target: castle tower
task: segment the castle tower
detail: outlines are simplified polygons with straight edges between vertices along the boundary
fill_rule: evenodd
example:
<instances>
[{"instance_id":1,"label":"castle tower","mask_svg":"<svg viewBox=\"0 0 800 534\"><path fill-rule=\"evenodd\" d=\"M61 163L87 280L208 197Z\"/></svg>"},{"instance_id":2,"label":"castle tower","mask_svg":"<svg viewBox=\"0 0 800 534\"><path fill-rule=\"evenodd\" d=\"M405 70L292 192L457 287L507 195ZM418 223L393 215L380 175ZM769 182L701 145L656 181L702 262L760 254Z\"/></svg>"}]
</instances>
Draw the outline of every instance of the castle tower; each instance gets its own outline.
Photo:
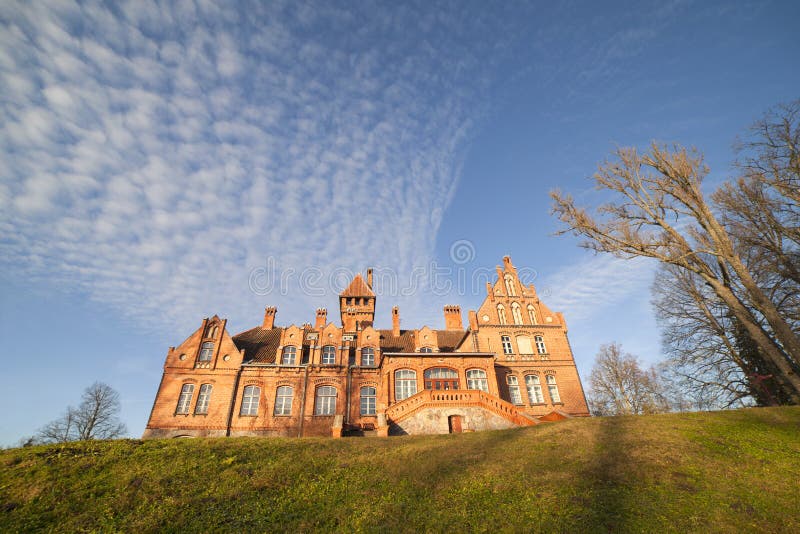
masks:
<instances>
[{"instance_id":1,"label":"castle tower","mask_svg":"<svg viewBox=\"0 0 800 534\"><path fill-rule=\"evenodd\" d=\"M372 289L372 268L367 269L367 281L365 282L361 275L357 274L349 285L339 296L340 312L341 320L344 332L354 332L364 327L373 325L376 301L376 297Z\"/></svg>"}]
</instances>

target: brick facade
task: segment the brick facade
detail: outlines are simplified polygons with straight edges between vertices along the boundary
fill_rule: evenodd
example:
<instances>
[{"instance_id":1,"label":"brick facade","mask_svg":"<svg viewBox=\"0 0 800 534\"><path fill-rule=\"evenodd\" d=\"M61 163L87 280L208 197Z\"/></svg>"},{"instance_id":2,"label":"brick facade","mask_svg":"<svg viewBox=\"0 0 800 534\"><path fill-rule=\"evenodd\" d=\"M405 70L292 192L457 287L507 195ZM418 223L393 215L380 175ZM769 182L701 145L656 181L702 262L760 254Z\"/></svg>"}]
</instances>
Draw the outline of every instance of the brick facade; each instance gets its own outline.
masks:
<instances>
[{"instance_id":1,"label":"brick facade","mask_svg":"<svg viewBox=\"0 0 800 534\"><path fill-rule=\"evenodd\" d=\"M444 307L445 329L401 330L399 310L392 307L392 329L376 330L373 326L376 302L370 269L366 281L358 274L340 297L340 326L327 321L327 310L318 308L314 325L277 327L275 307L266 308L262 325L232 336L227 332L226 321L216 316L203 320L199 328L181 344L168 350L163 373L144 438L191 436L331 436L371 434L381 435L468 431L529 425L571 416L589 416L587 404L567 336L567 328L562 313L553 313L538 299L534 286L522 286L510 258L506 256L494 285L487 284L487 297L477 311L470 311L468 329L464 329L459 306Z\"/></svg>"}]
</instances>

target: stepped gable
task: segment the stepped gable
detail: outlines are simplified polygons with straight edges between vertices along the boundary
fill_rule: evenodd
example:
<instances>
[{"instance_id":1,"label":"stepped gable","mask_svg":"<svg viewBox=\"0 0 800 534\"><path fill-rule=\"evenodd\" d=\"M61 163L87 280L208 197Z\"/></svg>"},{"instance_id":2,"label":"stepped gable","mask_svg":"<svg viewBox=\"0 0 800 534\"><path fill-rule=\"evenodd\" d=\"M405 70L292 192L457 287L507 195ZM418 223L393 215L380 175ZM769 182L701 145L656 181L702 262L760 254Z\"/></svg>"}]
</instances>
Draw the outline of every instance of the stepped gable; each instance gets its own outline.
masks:
<instances>
[{"instance_id":1,"label":"stepped gable","mask_svg":"<svg viewBox=\"0 0 800 534\"><path fill-rule=\"evenodd\" d=\"M359 273L354 278L347 288L340 294L340 297L363 297L367 296L371 297L375 297L374 293Z\"/></svg>"},{"instance_id":2,"label":"stepped gable","mask_svg":"<svg viewBox=\"0 0 800 534\"><path fill-rule=\"evenodd\" d=\"M245 363L275 363L276 356L278 347L280 343L282 328L265 329L261 327L256 327L233 336L233 340L238 349L245 351L244 360Z\"/></svg>"}]
</instances>

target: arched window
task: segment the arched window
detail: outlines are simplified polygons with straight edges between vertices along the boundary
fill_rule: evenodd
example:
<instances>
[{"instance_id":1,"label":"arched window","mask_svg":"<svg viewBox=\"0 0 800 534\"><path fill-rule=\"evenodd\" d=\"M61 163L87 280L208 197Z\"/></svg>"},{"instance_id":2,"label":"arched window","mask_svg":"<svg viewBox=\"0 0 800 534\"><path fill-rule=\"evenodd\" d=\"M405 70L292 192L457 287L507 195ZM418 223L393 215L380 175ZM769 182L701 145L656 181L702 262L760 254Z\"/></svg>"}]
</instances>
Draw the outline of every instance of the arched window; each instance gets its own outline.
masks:
<instances>
[{"instance_id":1,"label":"arched window","mask_svg":"<svg viewBox=\"0 0 800 534\"><path fill-rule=\"evenodd\" d=\"M512 275L505 275L504 279L505 281L505 285L507 292L508 296L516 296L516 291L515 286Z\"/></svg>"},{"instance_id":2,"label":"arched window","mask_svg":"<svg viewBox=\"0 0 800 534\"><path fill-rule=\"evenodd\" d=\"M375 366L375 349L370 347L366 347L361 349L361 366Z\"/></svg>"},{"instance_id":3,"label":"arched window","mask_svg":"<svg viewBox=\"0 0 800 534\"><path fill-rule=\"evenodd\" d=\"M395 401L401 401L417 393L417 389L416 372L412 370L403 369L395 371Z\"/></svg>"},{"instance_id":4,"label":"arched window","mask_svg":"<svg viewBox=\"0 0 800 534\"><path fill-rule=\"evenodd\" d=\"M512 375L507 375L506 377L509 393L511 403L517 405L523 405L517 377Z\"/></svg>"},{"instance_id":5,"label":"arched window","mask_svg":"<svg viewBox=\"0 0 800 534\"><path fill-rule=\"evenodd\" d=\"M507 324L506 314L504 306L502 304L498 304L497 307L499 325L500 324L504 325Z\"/></svg>"},{"instance_id":6,"label":"arched window","mask_svg":"<svg viewBox=\"0 0 800 534\"><path fill-rule=\"evenodd\" d=\"M467 383L467 388L470 389L488 392L488 381L486 372L481 369L471 369L466 371Z\"/></svg>"},{"instance_id":7,"label":"arched window","mask_svg":"<svg viewBox=\"0 0 800 534\"><path fill-rule=\"evenodd\" d=\"M274 408L274 416L287 416L291 415L293 398L293 388L289 386L279 386L276 391L276 396Z\"/></svg>"},{"instance_id":8,"label":"arched window","mask_svg":"<svg viewBox=\"0 0 800 534\"><path fill-rule=\"evenodd\" d=\"M336 397L337 393L336 388L329 386L319 386L316 391L315 415L334 415L336 411Z\"/></svg>"},{"instance_id":9,"label":"arched window","mask_svg":"<svg viewBox=\"0 0 800 534\"><path fill-rule=\"evenodd\" d=\"M335 364L336 358L336 350L335 346L329 345L323 346L322 355L322 364L327 365L331 365Z\"/></svg>"},{"instance_id":10,"label":"arched window","mask_svg":"<svg viewBox=\"0 0 800 534\"><path fill-rule=\"evenodd\" d=\"M561 401L557 385L555 376L551 375L546 375L546 381L550 398L552 403L560 403Z\"/></svg>"},{"instance_id":11,"label":"arched window","mask_svg":"<svg viewBox=\"0 0 800 534\"><path fill-rule=\"evenodd\" d=\"M535 375L526 375L525 378L526 385L529 401L532 404L539 404L544 402L540 380L539 376Z\"/></svg>"},{"instance_id":12,"label":"arched window","mask_svg":"<svg viewBox=\"0 0 800 534\"><path fill-rule=\"evenodd\" d=\"M176 409L176 414L188 414L193 394L194 388L194 384L183 384Z\"/></svg>"},{"instance_id":13,"label":"arched window","mask_svg":"<svg viewBox=\"0 0 800 534\"><path fill-rule=\"evenodd\" d=\"M202 344L200 353L199 354L198 361L203 362L211 361L214 350L214 342L206 342Z\"/></svg>"},{"instance_id":14,"label":"arched window","mask_svg":"<svg viewBox=\"0 0 800 534\"><path fill-rule=\"evenodd\" d=\"M376 388L368 386L365 386L360 388L360 413L362 416L369 415L376 415Z\"/></svg>"},{"instance_id":15,"label":"arched window","mask_svg":"<svg viewBox=\"0 0 800 534\"><path fill-rule=\"evenodd\" d=\"M501 341L504 355L505 354L513 354L513 348L511 343L510 336L504 335L502 336L501 337Z\"/></svg>"},{"instance_id":16,"label":"arched window","mask_svg":"<svg viewBox=\"0 0 800 534\"><path fill-rule=\"evenodd\" d=\"M297 348L289 345L284 347L282 355L281 364L284 365L295 365Z\"/></svg>"},{"instance_id":17,"label":"arched window","mask_svg":"<svg viewBox=\"0 0 800 534\"><path fill-rule=\"evenodd\" d=\"M421 353L432 353L433 351L434 350L430 347L423 347L418 351Z\"/></svg>"},{"instance_id":18,"label":"arched window","mask_svg":"<svg viewBox=\"0 0 800 534\"><path fill-rule=\"evenodd\" d=\"M523 324L523 321L520 304L513 302L511 306L514 323L518 325Z\"/></svg>"},{"instance_id":19,"label":"arched window","mask_svg":"<svg viewBox=\"0 0 800 534\"><path fill-rule=\"evenodd\" d=\"M431 368L424 371L424 381L425 389L446 390L455 390L459 389L458 373L453 369L441 367Z\"/></svg>"},{"instance_id":20,"label":"arched window","mask_svg":"<svg viewBox=\"0 0 800 534\"><path fill-rule=\"evenodd\" d=\"M212 326L209 330L207 336L209 338L214 338L217 336L218 328L217 326Z\"/></svg>"},{"instance_id":21,"label":"arched window","mask_svg":"<svg viewBox=\"0 0 800 534\"><path fill-rule=\"evenodd\" d=\"M525 355L530 355L534 354L533 346L529 337L525 336L517 336L516 338L518 349L520 354Z\"/></svg>"},{"instance_id":22,"label":"arched window","mask_svg":"<svg viewBox=\"0 0 800 534\"><path fill-rule=\"evenodd\" d=\"M255 416L258 414L258 410L260 395L260 387L252 385L249 385L244 387L242 402L240 411L240 415L245 416Z\"/></svg>"},{"instance_id":23,"label":"arched window","mask_svg":"<svg viewBox=\"0 0 800 534\"><path fill-rule=\"evenodd\" d=\"M534 306L529 304L527 307L528 314L530 322L533 325L537 324L536 314Z\"/></svg>"},{"instance_id":24,"label":"arched window","mask_svg":"<svg viewBox=\"0 0 800 534\"><path fill-rule=\"evenodd\" d=\"M546 347L544 341L543 336L539 335L536 335L534 339L535 339L536 346L538 354L547 354Z\"/></svg>"},{"instance_id":25,"label":"arched window","mask_svg":"<svg viewBox=\"0 0 800 534\"><path fill-rule=\"evenodd\" d=\"M195 414L202 415L207 414L212 390L212 384L202 384L199 391L198 397L195 408Z\"/></svg>"}]
</instances>

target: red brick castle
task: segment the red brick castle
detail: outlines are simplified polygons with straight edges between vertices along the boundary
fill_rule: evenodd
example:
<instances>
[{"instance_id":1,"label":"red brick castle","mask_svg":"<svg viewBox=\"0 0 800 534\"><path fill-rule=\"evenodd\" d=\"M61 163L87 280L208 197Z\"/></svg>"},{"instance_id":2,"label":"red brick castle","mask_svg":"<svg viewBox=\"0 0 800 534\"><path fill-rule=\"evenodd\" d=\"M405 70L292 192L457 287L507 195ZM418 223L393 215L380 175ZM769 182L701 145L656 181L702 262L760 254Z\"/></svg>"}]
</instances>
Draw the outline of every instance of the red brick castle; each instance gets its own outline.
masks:
<instances>
[{"instance_id":1,"label":"red brick castle","mask_svg":"<svg viewBox=\"0 0 800 534\"><path fill-rule=\"evenodd\" d=\"M590 415L567 336L567 326L561 313L554 313L539 300L533 285L523 286L509 257L505 257L494 286L487 282L487 296L477 312L469 311L469 326L465 330L459 306L444 306L445 329L401 329L398 307L391 308L393 329L378 330L373 327L376 301L370 269L365 280L358 274L340 295L340 325L328 321L326 309L318 309L313 325L280 327L275 325L276 308L267 307L262 325L232 336L226 329L226 321L216 316L203 320L199 328L178 347L170 347L144 438L192 436L317 436L417 434L473 431L531 425L572 416Z\"/></svg>"}]
</instances>

